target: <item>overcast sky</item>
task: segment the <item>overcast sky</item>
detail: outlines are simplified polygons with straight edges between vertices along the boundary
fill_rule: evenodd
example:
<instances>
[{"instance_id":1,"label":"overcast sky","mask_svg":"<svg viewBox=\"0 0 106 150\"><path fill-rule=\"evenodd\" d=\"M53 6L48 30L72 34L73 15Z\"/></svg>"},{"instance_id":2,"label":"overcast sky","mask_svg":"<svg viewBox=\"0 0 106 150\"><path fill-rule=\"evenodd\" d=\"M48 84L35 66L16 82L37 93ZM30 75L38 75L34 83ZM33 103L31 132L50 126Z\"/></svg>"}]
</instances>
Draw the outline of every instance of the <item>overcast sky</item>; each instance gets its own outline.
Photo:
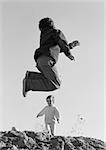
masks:
<instances>
[{"instance_id":1,"label":"overcast sky","mask_svg":"<svg viewBox=\"0 0 106 150\"><path fill-rule=\"evenodd\" d=\"M56 124L55 135L78 136L80 135L93 137L106 140L104 136L104 78L103 80L104 72L103 64L104 62L104 32L103 23L104 19L103 12L103 1L84 1L79 0L71 1L46 1L23 1L5 1L1 3L1 12L0 21L2 36L0 34L1 42L1 51L0 49L1 57L1 80L0 87L1 91L0 108L0 130L10 130L13 125L20 130L30 130L39 131L43 129L43 118L36 119L37 114L46 104L46 100L45 100L48 95L53 94L55 98L55 105L58 109L61 115L60 124ZM38 23L40 19L46 17L50 17L54 20L56 28L61 29L66 36L69 43L73 40L80 40L80 47L76 47L72 52L75 57L75 62L70 61L64 54L60 54L59 60L57 66L58 71L62 82L61 88L57 91L45 93L46 92L29 92L27 98L22 97L22 81L25 75L26 70L37 71L35 63L33 57L34 51L39 45L39 37L40 33L38 27ZM83 118L82 120L79 118Z\"/></svg>"}]
</instances>

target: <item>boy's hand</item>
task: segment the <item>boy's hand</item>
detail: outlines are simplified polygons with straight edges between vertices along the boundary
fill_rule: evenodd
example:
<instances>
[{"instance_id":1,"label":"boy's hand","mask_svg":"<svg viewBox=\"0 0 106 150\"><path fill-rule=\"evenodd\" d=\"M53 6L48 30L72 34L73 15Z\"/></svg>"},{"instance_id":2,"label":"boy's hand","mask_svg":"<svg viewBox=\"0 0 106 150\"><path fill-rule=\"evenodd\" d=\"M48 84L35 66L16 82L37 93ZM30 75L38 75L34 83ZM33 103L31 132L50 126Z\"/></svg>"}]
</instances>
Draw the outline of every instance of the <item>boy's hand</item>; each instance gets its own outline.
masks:
<instances>
[{"instance_id":1,"label":"boy's hand","mask_svg":"<svg viewBox=\"0 0 106 150\"><path fill-rule=\"evenodd\" d=\"M71 54L70 59L75 61L74 55L73 57Z\"/></svg>"},{"instance_id":2,"label":"boy's hand","mask_svg":"<svg viewBox=\"0 0 106 150\"><path fill-rule=\"evenodd\" d=\"M74 56L70 55L69 54L68 58L75 61L75 60Z\"/></svg>"},{"instance_id":3,"label":"boy's hand","mask_svg":"<svg viewBox=\"0 0 106 150\"><path fill-rule=\"evenodd\" d=\"M40 115L35 116L38 118L39 116Z\"/></svg>"},{"instance_id":4,"label":"boy's hand","mask_svg":"<svg viewBox=\"0 0 106 150\"><path fill-rule=\"evenodd\" d=\"M73 41L72 43L69 43L69 47L72 48L76 46L79 46L80 45L79 41L75 40L77 41Z\"/></svg>"},{"instance_id":5,"label":"boy's hand","mask_svg":"<svg viewBox=\"0 0 106 150\"><path fill-rule=\"evenodd\" d=\"M59 123L60 123L58 118L57 121Z\"/></svg>"}]
</instances>

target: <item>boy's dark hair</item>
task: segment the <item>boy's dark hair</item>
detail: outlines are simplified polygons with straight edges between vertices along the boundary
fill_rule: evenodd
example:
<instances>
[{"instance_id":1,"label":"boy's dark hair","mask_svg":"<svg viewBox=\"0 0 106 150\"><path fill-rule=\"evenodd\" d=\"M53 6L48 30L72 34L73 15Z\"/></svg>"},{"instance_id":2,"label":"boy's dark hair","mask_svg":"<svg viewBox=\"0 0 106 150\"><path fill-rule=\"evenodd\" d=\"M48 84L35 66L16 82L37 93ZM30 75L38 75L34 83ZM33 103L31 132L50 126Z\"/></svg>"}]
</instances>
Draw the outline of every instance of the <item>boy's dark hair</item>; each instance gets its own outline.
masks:
<instances>
[{"instance_id":1,"label":"boy's dark hair","mask_svg":"<svg viewBox=\"0 0 106 150\"><path fill-rule=\"evenodd\" d=\"M52 95L48 95L50 96L47 96L46 100L51 99L49 98L53 98L52 101L53 99L53 104L54 102L54 96Z\"/></svg>"},{"instance_id":2,"label":"boy's dark hair","mask_svg":"<svg viewBox=\"0 0 106 150\"><path fill-rule=\"evenodd\" d=\"M48 95L46 99L48 99L54 96L50 95L49 96Z\"/></svg>"},{"instance_id":3,"label":"boy's dark hair","mask_svg":"<svg viewBox=\"0 0 106 150\"><path fill-rule=\"evenodd\" d=\"M39 28L41 31L45 29L46 28L54 28L54 23L52 19L47 17L45 18L44 18L39 21Z\"/></svg>"}]
</instances>

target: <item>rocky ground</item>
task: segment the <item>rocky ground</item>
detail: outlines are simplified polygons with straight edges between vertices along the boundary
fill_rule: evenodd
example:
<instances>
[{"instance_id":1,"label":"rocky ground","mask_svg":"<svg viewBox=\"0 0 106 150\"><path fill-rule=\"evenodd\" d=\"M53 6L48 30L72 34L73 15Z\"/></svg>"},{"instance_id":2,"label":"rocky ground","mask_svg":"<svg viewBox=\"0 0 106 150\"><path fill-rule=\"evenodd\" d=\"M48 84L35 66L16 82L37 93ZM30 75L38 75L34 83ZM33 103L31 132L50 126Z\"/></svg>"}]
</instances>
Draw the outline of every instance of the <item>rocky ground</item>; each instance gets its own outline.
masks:
<instances>
[{"instance_id":1,"label":"rocky ground","mask_svg":"<svg viewBox=\"0 0 106 150\"><path fill-rule=\"evenodd\" d=\"M106 150L106 143L105 143L102 141L97 139L86 137L75 137L67 136L69 137L58 136L50 137L50 135L44 132L38 132L36 133L32 131L22 131L24 132L18 131L13 127L12 130L8 131L0 132L0 150Z\"/></svg>"}]
</instances>

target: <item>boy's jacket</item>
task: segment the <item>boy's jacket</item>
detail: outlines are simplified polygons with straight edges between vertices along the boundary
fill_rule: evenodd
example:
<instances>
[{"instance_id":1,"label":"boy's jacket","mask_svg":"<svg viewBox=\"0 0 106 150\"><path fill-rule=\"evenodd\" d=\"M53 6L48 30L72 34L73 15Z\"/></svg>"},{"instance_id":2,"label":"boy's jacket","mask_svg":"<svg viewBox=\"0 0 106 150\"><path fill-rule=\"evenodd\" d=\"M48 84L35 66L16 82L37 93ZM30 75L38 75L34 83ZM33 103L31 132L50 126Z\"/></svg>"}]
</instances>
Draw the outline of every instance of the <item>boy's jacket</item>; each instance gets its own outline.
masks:
<instances>
[{"instance_id":1,"label":"boy's jacket","mask_svg":"<svg viewBox=\"0 0 106 150\"><path fill-rule=\"evenodd\" d=\"M57 54L55 55L59 55L60 52L64 52L66 56L70 55L70 49L68 45L68 43L63 33L61 33L63 32L57 29L50 29L45 32L41 32L40 39L40 47L37 49L36 50L34 54L34 58L36 62L38 58L43 55L43 56L47 56L52 57L53 60L56 64L57 60L55 60L59 57L57 56L58 57L54 57L50 51L50 47L51 48L57 45L60 47L57 52L53 52Z\"/></svg>"}]
</instances>

